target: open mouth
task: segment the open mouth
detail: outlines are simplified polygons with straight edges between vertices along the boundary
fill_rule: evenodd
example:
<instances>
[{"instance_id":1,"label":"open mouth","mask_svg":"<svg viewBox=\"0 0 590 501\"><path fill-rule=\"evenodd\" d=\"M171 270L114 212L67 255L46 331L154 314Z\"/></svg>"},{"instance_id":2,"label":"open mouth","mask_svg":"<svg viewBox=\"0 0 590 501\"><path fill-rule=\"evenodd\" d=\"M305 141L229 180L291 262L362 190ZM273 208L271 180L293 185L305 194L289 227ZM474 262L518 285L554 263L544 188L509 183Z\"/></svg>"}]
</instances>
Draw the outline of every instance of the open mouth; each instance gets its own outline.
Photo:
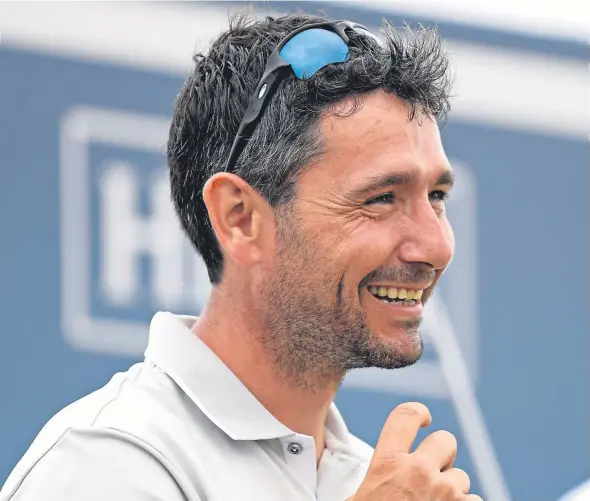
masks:
<instances>
[{"instance_id":1,"label":"open mouth","mask_svg":"<svg viewBox=\"0 0 590 501\"><path fill-rule=\"evenodd\" d=\"M414 289L379 286L367 286L369 292L377 299L383 302L391 304L396 304L402 306L413 306L421 302L421 298L423 293L423 289Z\"/></svg>"}]
</instances>

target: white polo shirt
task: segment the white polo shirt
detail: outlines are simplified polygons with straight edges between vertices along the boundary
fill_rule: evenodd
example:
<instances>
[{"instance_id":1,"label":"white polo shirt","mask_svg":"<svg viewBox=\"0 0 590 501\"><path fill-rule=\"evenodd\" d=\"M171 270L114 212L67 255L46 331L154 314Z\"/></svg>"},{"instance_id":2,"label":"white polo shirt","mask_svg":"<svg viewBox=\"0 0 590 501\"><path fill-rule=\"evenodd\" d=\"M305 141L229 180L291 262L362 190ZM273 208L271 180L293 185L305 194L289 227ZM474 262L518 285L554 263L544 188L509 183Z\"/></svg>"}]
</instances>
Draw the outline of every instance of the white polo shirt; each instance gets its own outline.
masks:
<instances>
[{"instance_id":1,"label":"white polo shirt","mask_svg":"<svg viewBox=\"0 0 590 501\"><path fill-rule=\"evenodd\" d=\"M63 409L47 423L9 477L0 493L0 501L308 501L343 501L355 492L363 479L373 452L372 448L349 433L336 407L332 404L326 424L326 447L317 468L313 437L295 433L274 418L223 363L190 329L196 318L175 316L169 313L158 313L152 321L145 361L130 368L127 372L115 375L106 386Z\"/></svg>"},{"instance_id":2,"label":"white polo shirt","mask_svg":"<svg viewBox=\"0 0 590 501\"><path fill-rule=\"evenodd\" d=\"M586 480L581 484L564 495L559 501L590 501L590 480Z\"/></svg>"}]
</instances>

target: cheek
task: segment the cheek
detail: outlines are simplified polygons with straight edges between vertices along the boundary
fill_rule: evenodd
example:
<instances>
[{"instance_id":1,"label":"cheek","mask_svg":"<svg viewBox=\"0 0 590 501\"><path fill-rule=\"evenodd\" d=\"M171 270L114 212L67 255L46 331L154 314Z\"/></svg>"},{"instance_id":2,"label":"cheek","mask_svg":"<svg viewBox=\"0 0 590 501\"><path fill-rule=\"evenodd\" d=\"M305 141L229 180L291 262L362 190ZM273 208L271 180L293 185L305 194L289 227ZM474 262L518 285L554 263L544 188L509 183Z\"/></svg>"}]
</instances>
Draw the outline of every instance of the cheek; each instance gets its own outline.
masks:
<instances>
[{"instance_id":1,"label":"cheek","mask_svg":"<svg viewBox=\"0 0 590 501\"><path fill-rule=\"evenodd\" d=\"M383 266L389 259L393 250L403 238L403 234L407 227L394 219L376 221L363 218L356 218L351 220L330 221L330 224L320 225L317 220L301 235L302 239L296 253L296 259L291 259L290 266L306 270L310 274L312 269L314 275L325 277L326 283L338 282L344 273L348 283L358 283L368 274Z\"/></svg>"},{"instance_id":2,"label":"cheek","mask_svg":"<svg viewBox=\"0 0 590 501\"><path fill-rule=\"evenodd\" d=\"M395 246L397 237L391 227L391 223L385 224L381 222L376 222L372 221L359 228L348 236L348 241L337 251L344 260L342 267L346 269L346 273L354 280L359 282L368 274L383 266L388 261Z\"/></svg>"},{"instance_id":3,"label":"cheek","mask_svg":"<svg viewBox=\"0 0 590 501\"><path fill-rule=\"evenodd\" d=\"M282 275L288 274L299 283L318 281L318 277L324 277L330 273L336 255L332 241L326 237L327 233L322 234L312 229L301 227L279 237L279 241L274 255L275 269L280 268Z\"/></svg>"}]
</instances>

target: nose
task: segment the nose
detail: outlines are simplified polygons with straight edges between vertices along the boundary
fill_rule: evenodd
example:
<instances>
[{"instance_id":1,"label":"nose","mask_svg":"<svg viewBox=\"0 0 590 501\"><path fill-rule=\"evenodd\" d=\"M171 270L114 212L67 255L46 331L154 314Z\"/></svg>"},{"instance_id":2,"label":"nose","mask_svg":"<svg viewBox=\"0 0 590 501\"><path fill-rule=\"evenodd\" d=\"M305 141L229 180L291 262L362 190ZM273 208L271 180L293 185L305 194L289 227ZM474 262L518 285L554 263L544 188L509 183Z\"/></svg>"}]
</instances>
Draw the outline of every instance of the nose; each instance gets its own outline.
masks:
<instances>
[{"instance_id":1,"label":"nose","mask_svg":"<svg viewBox=\"0 0 590 501\"><path fill-rule=\"evenodd\" d=\"M406 228L402 231L404 237L400 247L400 260L409 263L423 263L431 265L435 269L443 269L450 263L454 250L454 236L448 220L444 214L437 213L429 201L425 200L420 202L413 207L412 213L408 215L405 221Z\"/></svg>"}]
</instances>

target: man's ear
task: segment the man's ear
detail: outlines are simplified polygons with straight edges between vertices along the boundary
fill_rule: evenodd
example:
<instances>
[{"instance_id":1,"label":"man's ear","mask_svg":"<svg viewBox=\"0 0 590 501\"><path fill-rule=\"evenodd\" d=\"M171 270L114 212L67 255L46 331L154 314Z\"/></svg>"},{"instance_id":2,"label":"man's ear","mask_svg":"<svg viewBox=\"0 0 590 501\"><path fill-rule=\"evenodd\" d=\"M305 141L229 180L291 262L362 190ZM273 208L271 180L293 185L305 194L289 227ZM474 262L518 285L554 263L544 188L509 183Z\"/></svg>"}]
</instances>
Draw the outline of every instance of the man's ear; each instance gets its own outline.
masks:
<instances>
[{"instance_id":1,"label":"man's ear","mask_svg":"<svg viewBox=\"0 0 590 501\"><path fill-rule=\"evenodd\" d=\"M245 181L240 177L234 174L222 172L214 175L206 182L203 191L203 196L212 225L220 245L224 250L228 258L243 266L250 266L260 261L262 254L262 241L263 219L270 216L271 212L265 200Z\"/></svg>"}]
</instances>

